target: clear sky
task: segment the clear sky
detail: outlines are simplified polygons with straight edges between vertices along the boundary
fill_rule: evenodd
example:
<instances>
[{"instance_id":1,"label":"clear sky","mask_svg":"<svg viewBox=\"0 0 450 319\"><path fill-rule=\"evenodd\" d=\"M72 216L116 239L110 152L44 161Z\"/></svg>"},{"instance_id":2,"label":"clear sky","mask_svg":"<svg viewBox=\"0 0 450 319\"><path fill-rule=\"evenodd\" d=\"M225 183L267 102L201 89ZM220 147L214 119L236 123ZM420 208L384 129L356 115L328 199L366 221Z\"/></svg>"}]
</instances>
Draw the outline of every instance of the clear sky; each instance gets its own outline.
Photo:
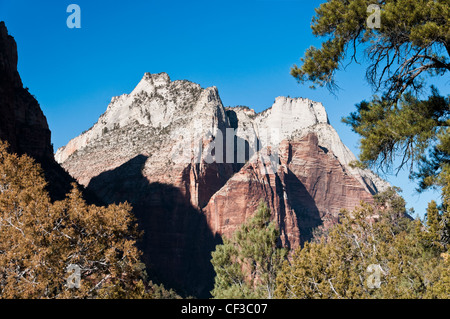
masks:
<instances>
[{"instance_id":1,"label":"clear sky","mask_svg":"<svg viewBox=\"0 0 450 319\"><path fill-rule=\"evenodd\" d=\"M16 38L19 54L19 70L23 83L39 101L49 123L55 150L93 125L105 110L112 97L130 92L146 72L167 72L172 80L187 79L204 87L217 86L224 106L247 105L259 112L271 106L277 96L305 97L324 103L331 122L346 145L357 155L359 137L340 121L355 109L355 104L370 97L373 93L364 78L365 64L352 64L337 74L337 82L341 89L335 96L323 88L313 90L301 85L289 74L291 65L298 62L305 50L312 45L319 46L321 41L312 35L310 25L314 11L324 0L211 0L207 1L143 0L115 1L89 0L0 0L0 20L5 21L10 34ZM416 185L407 179L407 173L403 172L398 176L382 176L394 185L401 187L408 206L414 208L421 217L430 198L438 199L438 193L429 192L419 196L414 190ZM81 29L69 29L66 24L68 4L79 4L81 11ZM441 94L450 94L448 76L446 82L438 83Z\"/></svg>"}]
</instances>

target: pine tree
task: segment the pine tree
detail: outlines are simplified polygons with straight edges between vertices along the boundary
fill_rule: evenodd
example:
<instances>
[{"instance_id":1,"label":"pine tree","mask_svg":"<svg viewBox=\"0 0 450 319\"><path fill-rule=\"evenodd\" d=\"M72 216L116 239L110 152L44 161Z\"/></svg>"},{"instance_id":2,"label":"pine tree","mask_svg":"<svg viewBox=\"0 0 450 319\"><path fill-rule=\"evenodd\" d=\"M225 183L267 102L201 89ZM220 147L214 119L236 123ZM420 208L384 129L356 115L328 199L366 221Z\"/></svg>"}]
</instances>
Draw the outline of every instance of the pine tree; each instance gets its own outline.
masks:
<instances>
[{"instance_id":1,"label":"pine tree","mask_svg":"<svg viewBox=\"0 0 450 319\"><path fill-rule=\"evenodd\" d=\"M437 88L432 86L429 92L425 87L427 80L431 78L444 79L450 70L450 8L448 0L385 0L381 1L365 0L328 0L318 7L312 22L312 31L314 35L325 40L320 48L311 47L305 53L301 66L294 66L290 73L301 83L310 82L314 85L326 86L332 89L337 87L335 80L336 73L347 65L346 58L350 58L350 62L357 62L361 50L368 65L366 69L366 79L378 95L372 97L370 101L363 101L357 105L357 110L342 120L361 136L359 164L365 167L374 167L383 171L397 171L409 164L411 177L418 179L420 190L445 186L443 175L450 165L450 97L441 96ZM372 14L378 15L380 24L375 27L369 23ZM374 5L380 9L378 13L370 9Z\"/></svg>"},{"instance_id":2,"label":"pine tree","mask_svg":"<svg viewBox=\"0 0 450 319\"><path fill-rule=\"evenodd\" d=\"M422 238L426 243L429 247L433 247L435 249L439 251L443 250L442 240L441 237L442 231L441 227L439 210L435 201L431 201L428 205L426 216L426 233L423 234Z\"/></svg>"},{"instance_id":3,"label":"pine tree","mask_svg":"<svg viewBox=\"0 0 450 319\"><path fill-rule=\"evenodd\" d=\"M218 245L212 255L212 263L216 273L214 290L211 292L214 298L273 298L276 285L276 280L277 274L287 253L286 249L280 248L278 244L279 238L279 231L274 222L270 222L270 210L263 201L259 206L254 216L237 230L230 239L225 238L223 245Z\"/></svg>"},{"instance_id":4,"label":"pine tree","mask_svg":"<svg viewBox=\"0 0 450 319\"><path fill-rule=\"evenodd\" d=\"M358 50L364 50L365 59L370 63L366 73L368 82L377 90L384 89L387 97L397 99L409 89L418 90L422 87L421 82L425 76L441 76L450 70L449 56L450 52L450 26L448 20L450 13L450 7L447 0L385 0L381 1L365 0L327 0L318 7L311 26L313 34L324 41L320 48L310 47L305 53L300 67L295 64L290 73L301 83L308 82L321 86L336 87L335 74L340 68L345 68L344 59L350 55L350 62L358 62ZM379 24L375 26L369 22L374 15L379 17ZM374 5L378 8L378 12L374 12Z\"/></svg>"}]
</instances>

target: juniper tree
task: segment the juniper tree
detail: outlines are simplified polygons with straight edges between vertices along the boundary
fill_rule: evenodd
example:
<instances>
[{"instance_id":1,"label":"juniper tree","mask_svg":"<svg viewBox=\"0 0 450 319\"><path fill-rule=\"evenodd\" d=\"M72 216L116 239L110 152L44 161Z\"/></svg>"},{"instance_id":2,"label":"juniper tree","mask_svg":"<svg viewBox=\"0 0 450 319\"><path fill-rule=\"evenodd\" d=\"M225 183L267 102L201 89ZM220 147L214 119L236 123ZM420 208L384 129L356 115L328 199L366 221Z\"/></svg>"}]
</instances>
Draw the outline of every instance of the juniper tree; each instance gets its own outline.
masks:
<instances>
[{"instance_id":1,"label":"juniper tree","mask_svg":"<svg viewBox=\"0 0 450 319\"><path fill-rule=\"evenodd\" d=\"M106 207L87 205L75 184L65 200L52 203L45 188L46 184L41 167L26 155L19 156L7 153L7 144L0 141L0 298L141 298L174 297L174 292L168 292L162 287L146 282L145 268L140 261L141 254L136 245L140 235L129 204L110 205Z\"/></svg>"},{"instance_id":2,"label":"juniper tree","mask_svg":"<svg viewBox=\"0 0 450 319\"><path fill-rule=\"evenodd\" d=\"M297 249L290 260L286 261L278 275L276 297L281 298L323 298L327 299L358 298L450 298L448 255L440 248L433 247L434 237L429 235L434 226L424 224L419 220L412 221L405 216L404 200L390 195L383 194L372 204L364 203L352 211L342 210L339 223L334 225L329 232Z\"/></svg>"}]
</instances>

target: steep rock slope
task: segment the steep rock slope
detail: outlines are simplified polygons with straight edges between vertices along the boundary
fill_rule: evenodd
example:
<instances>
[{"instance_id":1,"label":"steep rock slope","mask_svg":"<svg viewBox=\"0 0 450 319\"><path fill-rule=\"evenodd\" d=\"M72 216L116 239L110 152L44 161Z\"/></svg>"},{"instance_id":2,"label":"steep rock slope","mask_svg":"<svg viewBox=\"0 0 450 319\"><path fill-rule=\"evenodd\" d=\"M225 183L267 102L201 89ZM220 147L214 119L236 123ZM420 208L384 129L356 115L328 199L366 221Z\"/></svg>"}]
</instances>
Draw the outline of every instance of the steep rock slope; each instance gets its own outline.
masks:
<instances>
[{"instance_id":1,"label":"steep rock slope","mask_svg":"<svg viewBox=\"0 0 450 319\"><path fill-rule=\"evenodd\" d=\"M387 188L388 184L370 171L351 167L350 163L357 159L343 143L334 129L330 124L325 109L322 104L308 99L277 97L272 107L258 114L246 107L226 108L231 125L237 128L236 133L240 138L249 141L250 148L257 150L257 145L261 145L262 151L256 152L240 171L231 178L211 199L203 211L214 234L230 236L237 227L253 214L260 200L267 201L273 213L273 217L280 227L282 244L293 249L311 238L313 229L320 227L327 227L336 222L341 208L352 209L362 201L372 202L372 195ZM260 155L267 149L266 154L277 153L272 158Z\"/></svg>"},{"instance_id":2,"label":"steep rock slope","mask_svg":"<svg viewBox=\"0 0 450 319\"><path fill-rule=\"evenodd\" d=\"M144 231L144 237L141 246L145 254L144 258L150 272L168 286L174 287L188 295L207 296L211 289L213 271L210 262L210 252L218 241L208 228L205 217L199 210L208 203L211 196L222 187L235 171L234 164L207 162L208 149L216 134L228 127L228 121L216 87L202 89L199 85L185 81L171 81L166 73L152 74L146 73L132 93L113 98L106 111L92 128L57 151L56 158L72 176L107 203L127 201L132 204L139 223Z\"/></svg>"},{"instance_id":3,"label":"steep rock slope","mask_svg":"<svg viewBox=\"0 0 450 319\"><path fill-rule=\"evenodd\" d=\"M362 200L372 203L372 196L357 179L356 180L339 161L335 155L319 144L318 136L312 132L300 138L292 140L283 140L279 146L279 152L280 164L273 174L263 174L265 164L263 160L250 161L236 174L212 197L209 203L204 209L210 228L217 234L230 236L234 230L253 214L261 200L267 202L281 230L281 239L284 246L294 248L311 238L313 229L320 226L327 227L337 221L338 213L341 208L353 209Z\"/></svg>"},{"instance_id":4,"label":"steep rock slope","mask_svg":"<svg viewBox=\"0 0 450 319\"><path fill-rule=\"evenodd\" d=\"M234 173L232 164L205 163L204 159L210 142L218 131L223 131L229 124L216 87L202 89L199 85L185 81L171 81L166 73L152 74L146 73L132 93L113 98L106 111L93 127L58 150L55 157L81 184L92 187L92 179L102 173L119 167L138 155L143 155L147 157L142 173L151 183L156 182L175 186L179 188L193 206L204 207L209 199L226 181ZM105 198L108 202L116 200L113 195L111 198Z\"/></svg>"},{"instance_id":5,"label":"steep rock slope","mask_svg":"<svg viewBox=\"0 0 450 319\"><path fill-rule=\"evenodd\" d=\"M48 189L53 200L62 199L70 189L70 183L76 181L55 162L51 140L51 133L48 126L46 118L41 109L36 99L24 88L19 74L17 70L18 56L16 43L13 37L9 35L4 22L0 22L0 135L0 139L6 141L11 145L9 151L20 154L26 154L34 158L43 167L46 179L49 182Z\"/></svg>"},{"instance_id":6,"label":"steep rock slope","mask_svg":"<svg viewBox=\"0 0 450 319\"><path fill-rule=\"evenodd\" d=\"M311 238L313 229L320 226L326 227L335 221L340 208L352 208L362 200L372 202L372 195L388 186L385 182L369 171L354 169L348 165L356 158L342 142L329 122L323 104L306 99L278 97L272 107L259 114L247 107L223 107L216 87L204 88L188 81L171 81L167 73L153 74L146 73L132 92L112 99L105 112L93 127L58 150L55 157L72 176L107 203L126 201L131 202L140 225L144 231L142 246L150 272L166 284L192 295L207 296L212 286L213 273L210 263L210 252L223 236L228 236L254 212L260 200L265 200L269 205L280 228L282 244L294 248Z\"/></svg>"}]
</instances>

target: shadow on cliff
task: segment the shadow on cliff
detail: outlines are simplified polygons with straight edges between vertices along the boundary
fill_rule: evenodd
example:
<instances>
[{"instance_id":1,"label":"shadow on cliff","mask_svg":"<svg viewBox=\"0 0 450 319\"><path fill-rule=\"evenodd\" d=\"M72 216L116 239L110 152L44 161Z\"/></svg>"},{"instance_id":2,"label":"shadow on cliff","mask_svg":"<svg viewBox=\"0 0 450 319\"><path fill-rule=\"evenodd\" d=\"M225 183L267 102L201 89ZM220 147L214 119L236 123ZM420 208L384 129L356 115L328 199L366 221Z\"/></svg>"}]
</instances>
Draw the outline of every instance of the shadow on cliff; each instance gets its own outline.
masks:
<instances>
[{"instance_id":1,"label":"shadow on cliff","mask_svg":"<svg viewBox=\"0 0 450 319\"><path fill-rule=\"evenodd\" d=\"M285 191L287 195L289 204L296 214L298 227L300 232L300 242L302 246L313 238L313 230L323 224L319 211L313 198L309 193L305 186L293 172L288 169L288 173L284 175L285 183ZM284 202L280 201L283 207L280 207L281 211L285 212Z\"/></svg>"},{"instance_id":2,"label":"shadow on cliff","mask_svg":"<svg viewBox=\"0 0 450 319\"><path fill-rule=\"evenodd\" d=\"M217 244L221 243L221 238L213 235L207 224L205 216L192 206L179 189L170 185L158 183L149 183L148 179L142 175L142 170L148 157L139 155L114 170L105 172L92 179L87 189L93 192L107 204L125 202L131 203L139 226L144 232L143 239L139 242L139 247L143 252L143 257L150 279L157 283L163 283L166 288L172 288L183 296L191 296L199 298L208 298L213 287L215 273L210 262L211 254Z\"/></svg>"},{"instance_id":3,"label":"shadow on cliff","mask_svg":"<svg viewBox=\"0 0 450 319\"><path fill-rule=\"evenodd\" d=\"M262 148L261 142L255 134L254 138L255 138L252 142L252 147L248 140L240 137L235 134L233 143L234 151L233 163L232 164L234 172L238 172L250 159L253 155ZM234 110L226 110L226 114L228 118L231 129L237 130L239 127L239 120L237 115Z\"/></svg>"}]
</instances>

